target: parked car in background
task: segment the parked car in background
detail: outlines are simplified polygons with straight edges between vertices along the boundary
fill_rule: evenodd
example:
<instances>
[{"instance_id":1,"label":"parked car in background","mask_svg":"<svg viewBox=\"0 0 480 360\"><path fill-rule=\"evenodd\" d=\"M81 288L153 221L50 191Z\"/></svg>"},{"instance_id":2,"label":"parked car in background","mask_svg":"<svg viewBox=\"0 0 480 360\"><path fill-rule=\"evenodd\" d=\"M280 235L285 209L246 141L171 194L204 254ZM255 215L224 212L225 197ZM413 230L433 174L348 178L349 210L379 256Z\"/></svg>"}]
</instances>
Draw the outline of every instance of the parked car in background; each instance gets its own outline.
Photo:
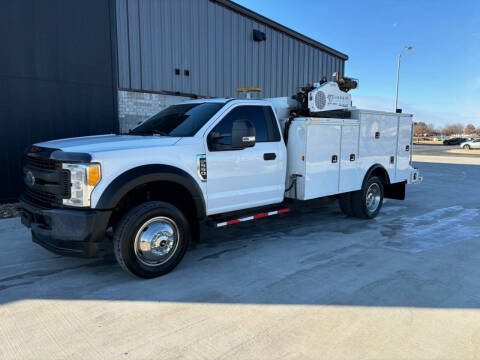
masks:
<instances>
[{"instance_id":1,"label":"parked car in background","mask_svg":"<svg viewBox=\"0 0 480 360\"><path fill-rule=\"evenodd\" d=\"M455 137L457 138L453 138L446 140L444 140L443 143L445 145L461 145L459 144L472 140L469 138L463 138Z\"/></svg>"},{"instance_id":2,"label":"parked car in background","mask_svg":"<svg viewBox=\"0 0 480 360\"><path fill-rule=\"evenodd\" d=\"M460 144L460 148L467 149L465 150L476 149L480 149L480 138L479 138L464 142Z\"/></svg>"}]
</instances>

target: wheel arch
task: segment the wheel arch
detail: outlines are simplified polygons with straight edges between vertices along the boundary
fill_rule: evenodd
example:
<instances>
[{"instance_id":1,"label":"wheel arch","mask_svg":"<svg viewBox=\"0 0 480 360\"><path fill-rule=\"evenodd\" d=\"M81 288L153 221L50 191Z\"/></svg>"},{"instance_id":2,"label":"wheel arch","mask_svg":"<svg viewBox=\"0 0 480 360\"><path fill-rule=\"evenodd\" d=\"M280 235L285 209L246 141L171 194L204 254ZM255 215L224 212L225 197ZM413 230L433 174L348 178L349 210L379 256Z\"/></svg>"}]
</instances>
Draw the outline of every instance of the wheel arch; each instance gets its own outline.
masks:
<instances>
[{"instance_id":1,"label":"wheel arch","mask_svg":"<svg viewBox=\"0 0 480 360\"><path fill-rule=\"evenodd\" d=\"M178 185L186 191L191 197L195 206L195 214L198 219L203 219L206 215L206 207L205 202L201 188L191 175L181 169L167 165L154 165L145 165L133 168L117 176L105 189L96 204L96 208L101 209L115 209L122 199L133 190L143 185L161 182L166 182Z\"/></svg>"},{"instance_id":2,"label":"wheel arch","mask_svg":"<svg viewBox=\"0 0 480 360\"><path fill-rule=\"evenodd\" d=\"M371 176L376 176L380 178L382 182L384 189L384 197L386 198L400 200L404 200L406 196L406 182L391 183L389 175L386 169L380 164L376 164L370 167L365 176L362 184L362 188Z\"/></svg>"},{"instance_id":3,"label":"wheel arch","mask_svg":"<svg viewBox=\"0 0 480 360\"><path fill-rule=\"evenodd\" d=\"M389 175L386 169L380 164L374 164L369 168L364 177L362 184L362 189L366 183L371 176L376 176L380 178L381 179L384 186L387 186L391 184Z\"/></svg>"}]
</instances>

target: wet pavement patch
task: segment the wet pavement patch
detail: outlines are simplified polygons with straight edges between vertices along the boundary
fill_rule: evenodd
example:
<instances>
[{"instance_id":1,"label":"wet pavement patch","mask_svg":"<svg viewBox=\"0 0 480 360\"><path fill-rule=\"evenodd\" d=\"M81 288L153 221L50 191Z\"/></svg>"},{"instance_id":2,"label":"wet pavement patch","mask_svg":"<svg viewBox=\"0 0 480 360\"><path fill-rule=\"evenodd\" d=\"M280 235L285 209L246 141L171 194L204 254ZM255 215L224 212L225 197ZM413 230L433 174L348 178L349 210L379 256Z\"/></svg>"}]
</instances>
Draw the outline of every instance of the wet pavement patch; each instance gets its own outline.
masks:
<instances>
[{"instance_id":1,"label":"wet pavement patch","mask_svg":"<svg viewBox=\"0 0 480 360\"><path fill-rule=\"evenodd\" d=\"M477 237L480 237L480 209L468 209L457 205L428 212L422 215L413 217L403 216L383 224L380 233L387 238L380 242L380 246L386 248L394 250L412 253L417 253Z\"/></svg>"}]
</instances>

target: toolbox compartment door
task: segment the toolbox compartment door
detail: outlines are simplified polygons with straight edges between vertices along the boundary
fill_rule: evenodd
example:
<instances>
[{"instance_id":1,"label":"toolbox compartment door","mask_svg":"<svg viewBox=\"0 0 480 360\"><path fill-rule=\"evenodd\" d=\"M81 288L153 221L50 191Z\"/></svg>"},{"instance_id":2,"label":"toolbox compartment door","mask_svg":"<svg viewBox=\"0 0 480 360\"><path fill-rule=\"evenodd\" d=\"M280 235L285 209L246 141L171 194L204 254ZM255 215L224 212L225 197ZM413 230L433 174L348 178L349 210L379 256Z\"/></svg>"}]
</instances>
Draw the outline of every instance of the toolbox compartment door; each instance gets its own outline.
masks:
<instances>
[{"instance_id":1,"label":"toolbox compartment door","mask_svg":"<svg viewBox=\"0 0 480 360\"><path fill-rule=\"evenodd\" d=\"M337 194L339 189L340 151L341 129L341 120L331 119L324 119L311 121L308 125L306 144L306 162L304 200Z\"/></svg>"},{"instance_id":2,"label":"toolbox compartment door","mask_svg":"<svg viewBox=\"0 0 480 360\"><path fill-rule=\"evenodd\" d=\"M339 183L339 193L341 193L359 190L361 188L364 174L360 171L358 153L359 149L359 133L360 129L359 124L357 121L350 123L345 122L342 127L341 144L340 174Z\"/></svg>"},{"instance_id":3,"label":"toolbox compartment door","mask_svg":"<svg viewBox=\"0 0 480 360\"><path fill-rule=\"evenodd\" d=\"M412 121L411 117L399 116L398 121L398 136L397 151L396 174L396 182L399 182L407 180L408 181L410 177L411 167L410 163L412 151Z\"/></svg>"}]
</instances>

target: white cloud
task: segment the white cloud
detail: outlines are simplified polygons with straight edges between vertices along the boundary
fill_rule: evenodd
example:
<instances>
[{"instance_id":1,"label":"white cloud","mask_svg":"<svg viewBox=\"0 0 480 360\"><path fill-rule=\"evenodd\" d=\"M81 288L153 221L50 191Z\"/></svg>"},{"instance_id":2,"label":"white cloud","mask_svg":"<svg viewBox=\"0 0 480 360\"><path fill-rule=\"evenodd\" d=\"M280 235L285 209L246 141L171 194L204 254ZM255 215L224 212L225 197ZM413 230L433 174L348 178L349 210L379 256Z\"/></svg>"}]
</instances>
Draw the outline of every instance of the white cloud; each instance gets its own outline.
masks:
<instances>
[{"instance_id":1,"label":"white cloud","mask_svg":"<svg viewBox=\"0 0 480 360\"><path fill-rule=\"evenodd\" d=\"M406 113L410 113L414 115L414 121L421 122L430 123L440 127L450 124L460 123L464 125L471 123L476 126L480 126L480 116L475 114L471 115L467 114L447 112L426 110L421 108L404 103L400 103L399 106ZM373 96L361 96L352 94L353 105L359 108L393 112L395 106L394 99L390 99Z\"/></svg>"}]
</instances>

